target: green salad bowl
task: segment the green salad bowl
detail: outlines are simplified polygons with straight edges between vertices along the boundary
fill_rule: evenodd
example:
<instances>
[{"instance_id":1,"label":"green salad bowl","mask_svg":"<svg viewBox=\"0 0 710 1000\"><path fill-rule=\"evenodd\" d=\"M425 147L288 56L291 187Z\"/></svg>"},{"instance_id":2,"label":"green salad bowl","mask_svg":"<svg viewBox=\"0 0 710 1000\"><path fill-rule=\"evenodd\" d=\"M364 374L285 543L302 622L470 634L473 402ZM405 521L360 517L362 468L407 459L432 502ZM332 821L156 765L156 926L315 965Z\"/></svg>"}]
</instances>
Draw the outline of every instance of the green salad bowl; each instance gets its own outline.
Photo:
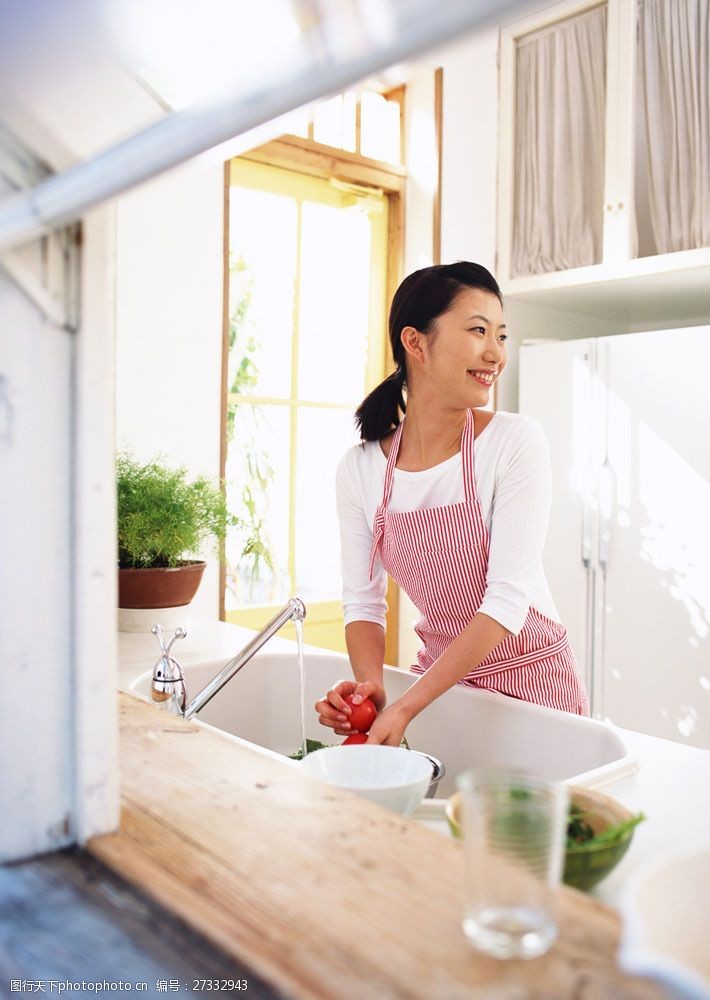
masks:
<instances>
[{"instance_id":1,"label":"green salad bowl","mask_svg":"<svg viewBox=\"0 0 710 1000\"><path fill-rule=\"evenodd\" d=\"M632 827L611 843L597 843L593 841L566 847L563 875L563 883L582 890L589 890L595 886L614 869L629 848L634 832ZM635 816L628 809L612 798L598 791L577 786L570 786L569 791L571 804L580 810L596 836L617 824L631 821ZM457 791L446 803L446 817L451 832L456 837L462 837L461 812L462 805L461 796Z\"/></svg>"},{"instance_id":2,"label":"green salad bowl","mask_svg":"<svg viewBox=\"0 0 710 1000\"><path fill-rule=\"evenodd\" d=\"M566 884L585 891L594 887L613 870L626 853L635 832L633 826L610 843L597 843L593 841L566 847L563 880ZM634 814L611 797L595 790L578 787L569 787L570 802L579 808L596 836L612 827L633 820Z\"/></svg>"}]
</instances>

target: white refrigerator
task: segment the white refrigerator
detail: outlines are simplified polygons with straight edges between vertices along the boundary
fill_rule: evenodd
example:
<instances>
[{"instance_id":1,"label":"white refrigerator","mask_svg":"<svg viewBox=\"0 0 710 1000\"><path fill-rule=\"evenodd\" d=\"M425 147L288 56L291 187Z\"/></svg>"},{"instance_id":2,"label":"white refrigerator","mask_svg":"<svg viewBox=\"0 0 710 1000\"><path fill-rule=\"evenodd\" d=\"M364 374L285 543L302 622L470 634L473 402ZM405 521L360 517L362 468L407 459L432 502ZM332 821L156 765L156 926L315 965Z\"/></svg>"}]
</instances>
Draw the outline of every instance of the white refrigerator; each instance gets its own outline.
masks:
<instances>
[{"instance_id":1,"label":"white refrigerator","mask_svg":"<svg viewBox=\"0 0 710 1000\"><path fill-rule=\"evenodd\" d=\"M552 510L543 562L554 597L587 683L594 715L630 729L710 749L710 327L706 326L581 340L522 344L520 351L520 411L539 419L550 442L553 476Z\"/></svg>"}]
</instances>

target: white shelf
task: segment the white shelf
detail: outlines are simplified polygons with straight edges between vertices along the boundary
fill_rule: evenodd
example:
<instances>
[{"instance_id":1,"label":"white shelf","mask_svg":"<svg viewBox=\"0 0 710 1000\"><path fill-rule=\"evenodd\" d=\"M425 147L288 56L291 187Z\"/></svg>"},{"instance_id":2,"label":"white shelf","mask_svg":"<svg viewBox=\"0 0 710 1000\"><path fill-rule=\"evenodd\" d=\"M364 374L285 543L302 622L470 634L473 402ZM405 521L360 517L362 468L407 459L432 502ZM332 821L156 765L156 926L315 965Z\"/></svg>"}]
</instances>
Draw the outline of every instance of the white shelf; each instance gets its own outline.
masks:
<instances>
[{"instance_id":1,"label":"white shelf","mask_svg":"<svg viewBox=\"0 0 710 1000\"><path fill-rule=\"evenodd\" d=\"M707 322L710 317L710 247L635 259L612 266L603 264L557 272L510 279L503 284L503 293L507 302L535 304L558 310L621 323L637 328L658 328L686 322Z\"/></svg>"}]
</instances>

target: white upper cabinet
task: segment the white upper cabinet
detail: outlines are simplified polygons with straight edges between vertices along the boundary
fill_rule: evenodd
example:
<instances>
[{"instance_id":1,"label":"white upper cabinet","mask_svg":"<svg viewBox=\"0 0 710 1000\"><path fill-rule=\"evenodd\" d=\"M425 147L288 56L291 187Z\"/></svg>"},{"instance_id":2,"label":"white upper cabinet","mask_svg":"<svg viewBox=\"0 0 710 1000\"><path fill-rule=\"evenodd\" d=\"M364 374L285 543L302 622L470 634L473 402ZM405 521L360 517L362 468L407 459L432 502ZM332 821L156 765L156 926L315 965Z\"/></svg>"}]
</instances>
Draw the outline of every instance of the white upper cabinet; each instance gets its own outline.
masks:
<instances>
[{"instance_id":1,"label":"white upper cabinet","mask_svg":"<svg viewBox=\"0 0 710 1000\"><path fill-rule=\"evenodd\" d=\"M696 273L696 285L707 281L710 253L710 0L608 0L603 3L566 0L502 28L500 43L500 102L497 272L506 292L516 294L682 271Z\"/></svg>"}]
</instances>

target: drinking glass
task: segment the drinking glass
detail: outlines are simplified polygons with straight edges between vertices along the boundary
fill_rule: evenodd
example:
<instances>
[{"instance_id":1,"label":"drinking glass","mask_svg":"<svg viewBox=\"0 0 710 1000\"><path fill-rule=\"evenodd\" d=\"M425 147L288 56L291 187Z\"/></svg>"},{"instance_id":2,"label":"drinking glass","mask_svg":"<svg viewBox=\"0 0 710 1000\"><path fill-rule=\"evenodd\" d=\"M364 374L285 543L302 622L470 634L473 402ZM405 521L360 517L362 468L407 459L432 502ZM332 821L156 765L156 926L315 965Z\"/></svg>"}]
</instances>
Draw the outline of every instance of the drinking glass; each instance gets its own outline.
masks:
<instances>
[{"instance_id":1,"label":"drinking glass","mask_svg":"<svg viewBox=\"0 0 710 1000\"><path fill-rule=\"evenodd\" d=\"M559 883L563 867L568 799L566 786L540 779L523 771L481 768L462 773L457 782L462 798L462 815L467 874L464 932L471 943L480 950L499 958L533 958L547 951L558 934L553 911L554 888Z\"/></svg>"}]
</instances>

